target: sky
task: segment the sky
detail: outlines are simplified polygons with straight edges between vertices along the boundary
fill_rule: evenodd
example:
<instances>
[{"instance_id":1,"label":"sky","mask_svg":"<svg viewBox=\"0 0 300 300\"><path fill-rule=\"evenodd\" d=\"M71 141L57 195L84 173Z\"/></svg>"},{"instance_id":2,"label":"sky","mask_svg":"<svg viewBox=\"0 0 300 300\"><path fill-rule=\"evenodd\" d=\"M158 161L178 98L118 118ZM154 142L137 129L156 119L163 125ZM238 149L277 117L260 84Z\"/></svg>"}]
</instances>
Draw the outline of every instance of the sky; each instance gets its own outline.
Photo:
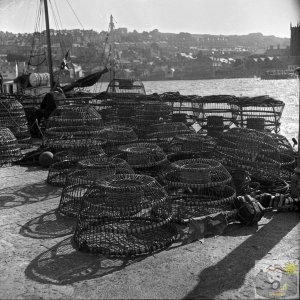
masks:
<instances>
[{"instance_id":1,"label":"sky","mask_svg":"<svg viewBox=\"0 0 300 300\"><path fill-rule=\"evenodd\" d=\"M300 0L48 0L51 28L58 29L92 29L99 32L108 30L109 18L113 14L116 28L125 27L130 31L136 30L140 32L157 29L161 32L177 33L186 32L194 34L239 35L260 32L265 35L274 35L280 37L290 37L290 22L294 27L300 20ZM40 0L0 0L0 31L6 31L16 33L33 32L35 27L36 11ZM53 10L60 27L56 26L52 15Z\"/></svg>"}]
</instances>

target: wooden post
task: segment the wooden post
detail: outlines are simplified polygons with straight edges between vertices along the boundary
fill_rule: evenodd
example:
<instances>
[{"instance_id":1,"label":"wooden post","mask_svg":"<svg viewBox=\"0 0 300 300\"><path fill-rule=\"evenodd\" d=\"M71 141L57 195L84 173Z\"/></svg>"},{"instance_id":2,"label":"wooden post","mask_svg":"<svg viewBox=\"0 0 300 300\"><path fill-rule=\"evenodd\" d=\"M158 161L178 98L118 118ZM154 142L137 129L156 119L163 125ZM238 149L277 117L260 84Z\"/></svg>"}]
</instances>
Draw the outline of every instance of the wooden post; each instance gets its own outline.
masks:
<instances>
[{"instance_id":1,"label":"wooden post","mask_svg":"<svg viewBox=\"0 0 300 300\"><path fill-rule=\"evenodd\" d=\"M297 163L296 167L294 171L295 172L291 179L291 195L293 198L297 198L300 197L300 149L299 145L300 139L300 67L299 67L294 71L297 73L298 77L298 88L299 90L298 95L299 99L298 103L299 107L298 124L298 146L297 159Z\"/></svg>"}]
</instances>

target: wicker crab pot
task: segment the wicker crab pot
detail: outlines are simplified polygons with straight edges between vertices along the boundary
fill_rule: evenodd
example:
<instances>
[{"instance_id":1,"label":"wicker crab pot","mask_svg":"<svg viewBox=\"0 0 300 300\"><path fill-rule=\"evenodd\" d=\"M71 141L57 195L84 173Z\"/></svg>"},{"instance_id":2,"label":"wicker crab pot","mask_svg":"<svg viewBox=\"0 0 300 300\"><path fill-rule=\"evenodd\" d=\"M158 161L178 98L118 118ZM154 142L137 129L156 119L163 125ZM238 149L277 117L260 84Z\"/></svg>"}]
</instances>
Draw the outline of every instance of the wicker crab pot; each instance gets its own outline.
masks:
<instances>
[{"instance_id":1,"label":"wicker crab pot","mask_svg":"<svg viewBox=\"0 0 300 300\"><path fill-rule=\"evenodd\" d=\"M146 134L148 130L149 124L162 123L162 122L171 121L171 107L165 103L158 101L150 101L142 103L135 108L135 114L132 119L133 119L135 125L134 126L135 130L138 135L140 139L144 139Z\"/></svg>"},{"instance_id":2,"label":"wicker crab pot","mask_svg":"<svg viewBox=\"0 0 300 300\"><path fill-rule=\"evenodd\" d=\"M102 139L72 139L68 140L63 140L59 142L58 140L53 140L53 143L48 144L49 148L51 144L52 151L54 148L55 154L53 158L55 162L50 166L47 181L49 184L57 186L64 186L66 178L69 172L70 172L77 168L77 162L84 159L93 158L98 158L102 157L106 155L102 148L106 141ZM65 150L57 152L57 150L61 150Z\"/></svg>"},{"instance_id":3,"label":"wicker crab pot","mask_svg":"<svg viewBox=\"0 0 300 300\"><path fill-rule=\"evenodd\" d=\"M268 131L278 133L280 130L280 120L285 106L284 102L277 100L265 95L266 96L252 97L241 97L237 98L237 103L234 103L234 107L232 107L232 111L233 115L236 119L236 122L239 127L245 127L261 131L267 130Z\"/></svg>"},{"instance_id":4,"label":"wicker crab pot","mask_svg":"<svg viewBox=\"0 0 300 300\"><path fill-rule=\"evenodd\" d=\"M182 134L178 135L170 142L170 146L167 149L167 153L171 153L167 156L174 161L174 158L179 161L178 157L182 157L190 158L203 157L208 158L213 154L216 144L216 140L211 137L206 135L202 135L198 133L193 133L189 134Z\"/></svg>"},{"instance_id":5,"label":"wicker crab pot","mask_svg":"<svg viewBox=\"0 0 300 300\"><path fill-rule=\"evenodd\" d=\"M189 159L178 161L172 164L173 169L165 174L163 180L169 195L168 200L172 208L175 215L174 219L179 222L185 222L191 218L198 217L225 210L231 210L233 201L236 195L235 189L233 188L231 175L221 163L215 160L209 159L198 158L196 159Z\"/></svg>"},{"instance_id":6,"label":"wicker crab pot","mask_svg":"<svg viewBox=\"0 0 300 300\"><path fill-rule=\"evenodd\" d=\"M12 98L0 98L0 127L9 128L17 139L20 148L29 148L31 145L31 137L30 132L28 127L28 123L23 106L16 99Z\"/></svg>"},{"instance_id":7,"label":"wicker crab pot","mask_svg":"<svg viewBox=\"0 0 300 300\"><path fill-rule=\"evenodd\" d=\"M13 162L18 160L21 159L22 155L18 142L16 138L9 128L1 127L0 128L0 167L3 166L9 165Z\"/></svg>"},{"instance_id":8,"label":"wicker crab pot","mask_svg":"<svg viewBox=\"0 0 300 300\"><path fill-rule=\"evenodd\" d=\"M165 170L170 165L168 160L165 154L159 146L155 144L149 143L134 143L120 146L119 149L121 153L118 157L125 159L137 174L143 174L151 176L156 178L160 177Z\"/></svg>"},{"instance_id":9,"label":"wicker crab pot","mask_svg":"<svg viewBox=\"0 0 300 300\"><path fill-rule=\"evenodd\" d=\"M100 128L103 127L103 121L100 114L96 110L93 106L87 105L63 105L55 109L49 117L47 124L47 129L54 127L63 127L72 126L76 127L81 126L88 126Z\"/></svg>"},{"instance_id":10,"label":"wicker crab pot","mask_svg":"<svg viewBox=\"0 0 300 300\"><path fill-rule=\"evenodd\" d=\"M119 174L98 182L87 191L82 201L82 205L77 220L77 225L74 235L74 241L79 250L96 252L111 256L133 256L151 253L161 250L169 246L174 240L177 234L176 229L170 223L172 216L171 210L166 204L167 194L165 190L157 183L155 179L145 175L127 174Z\"/></svg>"},{"instance_id":11,"label":"wicker crab pot","mask_svg":"<svg viewBox=\"0 0 300 300\"><path fill-rule=\"evenodd\" d=\"M107 140L107 143L104 149L107 154L107 155L111 156L115 155L119 153L119 151L118 146L126 144L135 142L139 139L138 138L136 134L132 128L124 126L112 125L113 126L108 126L103 129L101 133L101 137Z\"/></svg>"},{"instance_id":12,"label":"wicker crab pot","mask_svg":"<svg viewBox=\"0 0 300 300\"><path fill-rule=\"evenodd\" d=\"M67 174L65 184L62 193L58 210L61 213L72 217L76 217L78 212L81 205L82 199L85 193L89 187L91 187L96 180L100 180L115 174L116 172L116 166L110 162L108 162L105 160L84 160L79 162L77 166L79 169L76 170Z\"/></svg>"},{"instance_id":13,"label":"wicker crab pot","mask_svg":"<svg viewBox=\"0 0 300 300\"><path fill-rule=\"evenodd\" d=\"M145 139L140 141L149 142L154 142L157 144L164 150L169 146L169 144L174 137L179 134L186 134L193 133L193 131L187 127L188 126L181 122L173 122L169 123L162 123L154 124L149 126L148 133L145 135Z\"/></svg>"},{"instance_id":14,"label":"wicker crab pot","mask_svg":"<svg viewBox=\"0 0 300 300\"><path fill-rule=\"evenodd\" d=\"M182 122L186 124L191 125L195 123L195 117L198 116L199 110L199 106L198 102L200 102L201 97L196 95L181 95L177 91L177 93L168 92L160 95L161 101L162 101L169 105L172 109L172 121L175 122Z\"/></svg>"},{"instance_id":15,"label":"wicker crab pot","mask_svg":"<svg viewBox=\"0 0 300 300\"><path fill-rule=\"evenodd\" d=\"M278 150L278 145L268 134L255 130L243 128L233 128L224 133L218 140L216 150L217 155L224 165L230 168L239 169L249 171L250 174L255 173L263 173L276 174L279 176L281 164L280 154Z\"/></svg>"},{"instance_id":16,"label":"wicker crab pot","mask_svg":"<svg viewBox=\"0 0 300 300\"><path fill-rule=\"evenodd\" d=\"M214 136L218 136L225 128L229 128L231 124L236 122L236 116L232 112L234 108L238 109L236 105L237 99L235 96L229 95L213 95L209 96L204 96L198 99L197 102L199 106L199 109L197 117L198 122L201 127L201 131L205 130L209 135Z\"/></svg>"}]
</instances>

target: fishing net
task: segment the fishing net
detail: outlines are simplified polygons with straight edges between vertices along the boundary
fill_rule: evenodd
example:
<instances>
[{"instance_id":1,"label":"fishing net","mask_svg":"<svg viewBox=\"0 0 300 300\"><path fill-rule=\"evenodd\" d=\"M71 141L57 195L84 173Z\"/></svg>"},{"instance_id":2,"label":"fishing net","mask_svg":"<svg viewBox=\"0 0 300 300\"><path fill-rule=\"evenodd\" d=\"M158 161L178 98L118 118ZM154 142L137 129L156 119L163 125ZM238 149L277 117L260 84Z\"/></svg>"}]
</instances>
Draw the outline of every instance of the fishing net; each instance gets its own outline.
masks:
<instances>
[{"instance_id":1,"label":"fishing net","mask_svg":"<svg viewBox=\"0 0 300 300\"><path fill-rule=\"evenodd\" d=\"M170 223L172 216L170 208L166 204L167 194L165 190L157 183L155 179L145 175L127 174L119 174L107 178L101 181L97 181L95 185L88 189L82 201L82 205L77 217L77 225L74 236L74 240L79 250L83 250L100 253L112 256L134 256L144 254L152 253L167 247L173 242L177 232L175 228Z\"/></svg>"}]
</instances>

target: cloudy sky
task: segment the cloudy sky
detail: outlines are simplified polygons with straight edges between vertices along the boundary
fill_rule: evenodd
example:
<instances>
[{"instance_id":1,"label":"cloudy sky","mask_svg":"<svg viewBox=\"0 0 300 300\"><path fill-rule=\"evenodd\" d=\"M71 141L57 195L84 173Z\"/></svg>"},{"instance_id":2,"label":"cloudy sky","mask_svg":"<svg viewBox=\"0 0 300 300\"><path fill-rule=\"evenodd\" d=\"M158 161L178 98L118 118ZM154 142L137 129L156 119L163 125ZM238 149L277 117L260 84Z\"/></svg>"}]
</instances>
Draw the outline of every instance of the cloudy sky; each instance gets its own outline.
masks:
<instances>
[{"instance_id":1,"label":"cloudy sky","mask_svg":"<svg viewBox=\"0 0 300 300\"><path fill-rule=\"evenodd\" d=\"M51 28L59 29L64 28L69 29L76 28L93 29L99 32L108 29L109 17L112 13L116 23L116 27L127 27L130 31L135 30L139 32L157 29L161 32L171 32L175 33L184 32L204 34L239 34L237 35L260 32L266 35L273 35L281 37L290 37L290 21L294 25L300 21L300 0L48 0L50 13L55 10L56 20L60 23L59 27L55 26L54 18L50 18ZM0 31L19 32L33 32L35 24L37 7L40 0L0 0Z\"/></svg>"}]
</instances>

